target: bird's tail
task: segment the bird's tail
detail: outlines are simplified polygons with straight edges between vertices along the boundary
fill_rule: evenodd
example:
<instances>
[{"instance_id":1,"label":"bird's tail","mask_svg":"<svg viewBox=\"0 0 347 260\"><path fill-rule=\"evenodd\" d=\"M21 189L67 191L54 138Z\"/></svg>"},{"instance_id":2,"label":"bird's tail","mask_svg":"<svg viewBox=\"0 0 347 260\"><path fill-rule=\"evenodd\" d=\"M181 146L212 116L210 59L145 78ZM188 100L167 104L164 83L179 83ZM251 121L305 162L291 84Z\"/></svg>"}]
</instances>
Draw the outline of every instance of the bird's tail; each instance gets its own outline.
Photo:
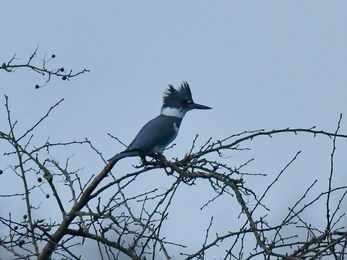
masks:
<instances>
[{"instance_id":1,"label":"bird's tail","mask_svg":"<svg viewBox=\"0 0 347 260\"><path fill-rule=\"evenodd\" d=\"M140 156L139 151L134 150L132 151L125 151L118 153L114 156L107 161L118 161L126 157L129 157Z\"/></svg>"}]
</instances>

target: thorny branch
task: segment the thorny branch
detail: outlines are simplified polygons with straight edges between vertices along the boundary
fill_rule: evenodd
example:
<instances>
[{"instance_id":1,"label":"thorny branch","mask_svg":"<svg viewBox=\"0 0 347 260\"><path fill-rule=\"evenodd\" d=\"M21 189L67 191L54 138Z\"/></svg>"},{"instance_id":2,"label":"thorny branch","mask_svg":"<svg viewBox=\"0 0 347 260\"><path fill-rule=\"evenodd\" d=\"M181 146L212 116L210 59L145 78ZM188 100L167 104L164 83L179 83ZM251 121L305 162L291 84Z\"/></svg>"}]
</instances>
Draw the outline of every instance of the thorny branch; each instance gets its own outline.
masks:
<instances>
[{"instance_id":1,"label":"thorny branch","mask_svg":"<svg viewBox=\"0 0 347 260\"><path fill-rule=\"evenodd\" d=\"M156 157L144 165L137 166L132 172L111 175L111 170L117 162L109 162L99 173L89 174L81 167L77 170L70 170L71 156L62 167L59 161L51 157L56 147L77 144L86 144L101 161L105 162L103 155L89 140L57 143L46 142L40 145L31 145L33 132L63 100L57 102L46 114L23 133L15 134L16 122L12 121L7 97L5 97L9 131L0 129L0 141L6 142L13 147L3 154L11 158L16 158L17 162L9 167L22 180L24 193L0 194L0 199L10 199L19 196L23 196L27 212L22 222L10 217L0 216L0 223L8 230L0 235L0 246L19 258L28 255L28 259L47 259L58 255L68 259L77 259L82 256L74 249L83 246L86 240L95 241L99 249L100 259L116 259L125 254L133 259L174 259L174 248L182 250L181 255L188 259L210 259L209 251L217 247L225 247L224 255L217 256L223 259L251 259L260 256L266 259L313 259L325 256L332 256L336 259L343 259L347 242L347 232L340 222L346 213L340 213L347 193L347 185L334 186L332 181L334 176L333 163L338 139L347 139L347 135L339 133L342 116L335 132L318 131L314 128L291 128L272 130L246 131L215 142L210 139L199 148L195 138L190 150L184 158L169 161L162 157ZM324 135L331 138L333 146L327 190L323 191L310 201L305 200L317 182L313 181L304 193L298 196L296 203L288 208L288 212L279 224L269 222L267 216L259 214L261 207L271 214L271 210L265 203L270 191L298 159L301 151L297 152L270 183L261 194L257 194L246 185L246 181L257 176L266 177L263 173L252 174L245 169L254 159L250 159L237 166L230 166L223 153L250 150L241 146L245 141L264 136L273 137L282 133L306 133L316 136ZM242 223L235 231L228 226L223 233L213 235L214 217L218 212L212 215L208 224L201 248L193 249L177 241L171 241L163 231L172 211L171 206L181 187L185 185L198 185L202 181L208 183L216 195L201 207L201 211L221 198L228 197L230 202L237 202ZM61 215L48 218L37 218L33 212L39 211L40 207L33 207L34 191L48 189L53 193L56 207L60 209ZM134 192L134 188L144 174L159 169L171 174L167 178L172 180L170 186L164 190L159 188ZM303 215L315 204L326 198L326 215L327 225L323 228L313 227ZM306 240L299 236L286 234L286 228L303 229L307 232ZM44 177L38 185L32 185L33 172ZM333 205L332 198L338 196L338 202ZM249 249L247 245L254 243L253 249ZM251 205L249 201L256 201L255 205ZM211 159L216 155L219 160ZM107 175L112 177L106 181ZM69 191L64 193L66 186Z\"/></svg>"},{"instance_id":2,"label":"thorny branch","mask_svg":"<svg viewBox=\"0 0 347 260\"><path fill-rule=\"evenodd\" d=\"M26 63L16 63L16 61L20 59L13 55L9 61L5 62L4 61L0 67L0 70L3 70L9 73L12 73L21 68L28 68L41 75L47 77L46 82L42 85L36 85L35 88L40 88L45 86L51 79L53 75L60 78L63 80L69 80L74 77L78 76L87 72L91 71L87 69L84 69L78 72L73 72L72 69L68 71L63 66L56 68L51 69L47 67L48 64L51 60L56 58L56 55L52 54L48 59L45 55L41 61L43 63L39 66L33 64L37 55L38 49L38 45L32 54L31 54Z\"/></svg>"}]
</instances>

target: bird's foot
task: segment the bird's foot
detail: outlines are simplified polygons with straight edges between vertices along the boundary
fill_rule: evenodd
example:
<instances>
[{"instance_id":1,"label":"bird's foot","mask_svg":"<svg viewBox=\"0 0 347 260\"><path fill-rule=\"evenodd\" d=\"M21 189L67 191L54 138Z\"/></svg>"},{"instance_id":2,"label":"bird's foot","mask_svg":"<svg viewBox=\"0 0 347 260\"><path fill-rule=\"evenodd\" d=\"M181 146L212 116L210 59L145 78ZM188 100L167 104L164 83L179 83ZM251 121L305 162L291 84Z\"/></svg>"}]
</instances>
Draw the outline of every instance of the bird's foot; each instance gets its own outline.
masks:
<instances>
[{"instance_id":1,"label":"bird's foot","mask_svg":"<svg viewBox=\"0 0 347 260\"><path fill-rule=\"evenodd\" d=\"M143 166L153 165L151 162L147 161L145 156L143 157L141 157L141 162Z\"/></svg>"},{"instance_id":2,"label":"bird's foot","mask_svg":"<svg viewBox=\"0 0 347 260\"><path fill-rule=\"evenodd\" d=\"M164 169L167 175L172 175L174 172L175 171L171 168L170 161L167 160L165 156L161 153L154 153L156 154L152 154L151 157L152 157L158 162L165 167L164 168Z\"/></svg>"},{"instance_id":3,"label":"bird's foot","mask_svg":"<svg viewBox=\"0 0 347 260\"><path fill-rule=\"evenodd\" d=\"M162 163L167 162L167 160L165 156L161 153L154 153L150 156L152 157L156 160Z\"/></svg>"}]
</instances>

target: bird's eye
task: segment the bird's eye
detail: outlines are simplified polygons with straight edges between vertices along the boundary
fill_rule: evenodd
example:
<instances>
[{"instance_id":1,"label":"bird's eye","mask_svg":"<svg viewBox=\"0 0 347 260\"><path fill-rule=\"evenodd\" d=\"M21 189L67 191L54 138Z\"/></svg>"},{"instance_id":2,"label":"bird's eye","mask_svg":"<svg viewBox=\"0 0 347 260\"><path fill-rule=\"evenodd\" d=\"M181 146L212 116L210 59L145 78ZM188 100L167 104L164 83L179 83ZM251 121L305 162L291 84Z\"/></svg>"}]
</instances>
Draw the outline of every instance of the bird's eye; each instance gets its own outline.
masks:
<instances>
[{"instance_id":1,"label":"bird's eye","mask_svg":"<svg viewBox=\"0 0 347 260\"><path fill-rule=\"evenodd\" d=\"M185 100L182 102L186 105L192 104L193 103L192 100Z\"/></svg>"}]
</instances>

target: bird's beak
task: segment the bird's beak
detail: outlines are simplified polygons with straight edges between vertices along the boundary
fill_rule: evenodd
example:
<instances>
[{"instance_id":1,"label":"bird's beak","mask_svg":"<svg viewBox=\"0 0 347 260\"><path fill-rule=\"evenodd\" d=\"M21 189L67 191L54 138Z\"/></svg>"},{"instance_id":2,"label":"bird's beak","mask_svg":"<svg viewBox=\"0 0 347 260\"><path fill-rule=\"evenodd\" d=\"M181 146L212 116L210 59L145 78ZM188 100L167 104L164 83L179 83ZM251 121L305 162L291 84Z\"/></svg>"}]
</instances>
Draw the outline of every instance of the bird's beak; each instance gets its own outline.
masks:
<instances>
[{"instance_id":1,"label":"bird's beak","mask_svg":"<svg viewBox=\"0 0 347 260\"><path fill-rule=\"evenodd\" d=\"M203 105L194 103L192 104L191 105L191 109L211 109L213 108Z\"/></svg>"}]
</instances>

